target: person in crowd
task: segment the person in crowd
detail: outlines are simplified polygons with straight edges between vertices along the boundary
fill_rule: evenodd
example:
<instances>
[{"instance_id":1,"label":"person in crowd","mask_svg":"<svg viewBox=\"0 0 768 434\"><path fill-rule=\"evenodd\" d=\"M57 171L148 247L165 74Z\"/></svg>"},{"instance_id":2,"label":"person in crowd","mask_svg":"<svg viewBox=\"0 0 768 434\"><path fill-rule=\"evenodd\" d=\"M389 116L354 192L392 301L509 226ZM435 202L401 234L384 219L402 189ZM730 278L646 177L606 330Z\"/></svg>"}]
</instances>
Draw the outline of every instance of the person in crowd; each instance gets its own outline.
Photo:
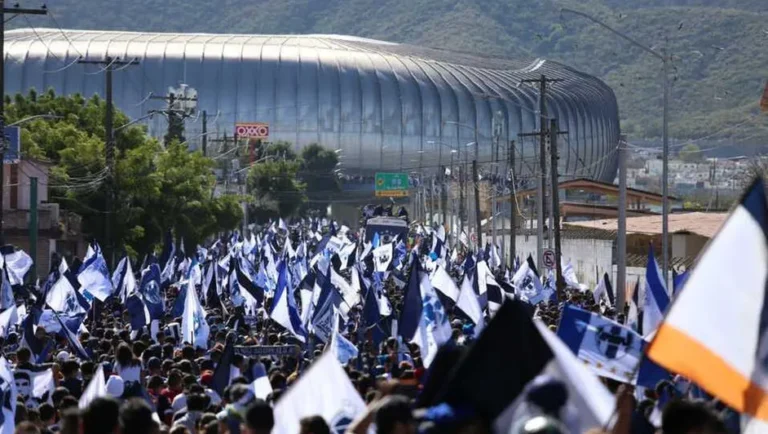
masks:
<instances>
[{"instance_id":1,"label":"person in crowd","mask_svg":"<svg viewBox=\"0 0 768 434\"><path fill-rule=\"evenodd\" d=\"M135 433L150 434L159 434L160 427L153 416L153 411L143 399L139 398L129 398L120 406L118 419L119 423L119 429L121 434L131 434Z\"/></svg>"},{"instance_id":2,"label":"person in crowd","mask_svg":"<svg viewBox=\"0 0 768 434\"><path fill-rule=\"evenodd\" d=\"M105 397L100 397L93 400L82 413L82 434L119 434L120 428L120 403L115 398Z\"/></svg>"},{"instance_id":3,"label":"person in crowd","mask_svg":"<svg viewBox=\"0 0 768 434\"><path fill-rule=\"evenodd\" d=\"M141 396L141 384L142 374L141 362L134 354L130 346L125 343L120 343L115 350L115 355L114 372L123 380L124 388L123 396L128 397L134 397Z\"/></svg>"},{"instance_id":4,"label":"person in crowd","mask_svg":"<svg viewBox=\"0 0 768 434\"><path fill-rule=\"evenodd\" d=\"M244 434L268 434L271 432L275 422L272 408L265 402L260 400L256 400L247 408L244 422L241 427L241 432Z\"/></svg>"},{"instance_id":5,"label":"person in crowd","mask_svg":"<svg viewBox=\"0 0 768 434\"><path fill-rule=\"evenodd\" d=\"M328 425L324 419L320 416L309 416L311 417L306 417L300 420L300 434L330 434L330 429Z\"/></svg>"}]
</instances>

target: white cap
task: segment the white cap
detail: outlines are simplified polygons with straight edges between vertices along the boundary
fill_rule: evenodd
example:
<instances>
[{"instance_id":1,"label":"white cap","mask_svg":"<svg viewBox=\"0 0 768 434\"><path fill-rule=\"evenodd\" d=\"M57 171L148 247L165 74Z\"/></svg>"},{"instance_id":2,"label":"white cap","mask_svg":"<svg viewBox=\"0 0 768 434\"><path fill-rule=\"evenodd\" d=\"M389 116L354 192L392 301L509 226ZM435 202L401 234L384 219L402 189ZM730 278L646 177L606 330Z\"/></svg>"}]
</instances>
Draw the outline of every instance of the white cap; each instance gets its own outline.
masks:
<instances>
[{"instance_id":1,"label":"white cap","mask_svg":"<svg viewBox=\"0 0 768 434\"><path fill-rule=\"evenodd\" d=\"M61 351L56 355L56 359L61 362L65 362L69 360L71 358L70 357L69 353L65 351Z\"/></svg>"},{"instance_id":2,"label":"white cap","mask_svg":"<svg viewBox=\"0 0 768 434\"><path fill-rule=\"evenodd\" d=\"M123 379L119 376L115 375L111 375L107 380L106 385L107 393L113 397L118 398L122 396L124 392L124 383Z\"/></svg>"}]
</instances>

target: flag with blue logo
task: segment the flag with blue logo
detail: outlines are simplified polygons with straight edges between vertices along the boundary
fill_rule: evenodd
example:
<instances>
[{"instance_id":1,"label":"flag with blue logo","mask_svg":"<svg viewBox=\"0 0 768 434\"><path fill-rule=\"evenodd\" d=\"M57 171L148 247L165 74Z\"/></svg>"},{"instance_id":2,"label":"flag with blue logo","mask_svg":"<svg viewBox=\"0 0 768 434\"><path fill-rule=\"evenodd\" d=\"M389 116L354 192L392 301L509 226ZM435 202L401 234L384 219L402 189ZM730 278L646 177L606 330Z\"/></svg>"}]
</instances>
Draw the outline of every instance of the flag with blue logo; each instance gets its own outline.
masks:
<instances>
[{"instance_id":1,"label":"flag with blue logo","mask_svg":"<svg viewBox=\"0 0 768 434\"><path fill-rule=\"evenodd\" d=\"M270 317L292 334L301 342L305 342L307 333L301 322L292 291L288 286L287 277L287 271L285 261L281 260L277 266L278 272L277 286L273 303L270 313Z\"/></svg>"},{"instance_id":2,"label":"flag with blue logo","mask_svg":"<svg viewBox=\"0 0 768 434\"><path fill-rule=\"evenodd\" d=\"M609 319L567 303L563 311L557 334L576 356L597 375L623 382L654 389L657 383L670 377L668 373L649 359L642 356L648 343L640 335L629 328Z\"/></svg>"},{"instance_id":3,"label":"flag with blue logo","mask_svg":"<svg viewBox=\"0 0 768 434\"><path fill-rule=\"evenodd\" d=\"M5 338L18 322L18 312L17 308L14 303L10 308L6 309L0 313L0 336Z\"/></svg>"},{"instance_id":4,"label":"flag with blue logo","mask_svg":"<svg viewBox=\"0 0 768 434\"><path fill-rule=\"evenodd\" d=\"M526 261L522 263L512 278L512 282L520 299L534 305L549 298L549 293L544 293L544 289L534 264L531 255Z\"/></svg>"},{"instance_id":5,"label":"flag with blue logo","mask_svg":"<svg viewBox=\"0 0 768 434\"><path fill-rule=\"evenodd\" d=\"M9 281L12 286L21 285L23 284L25 276L32 266L33 262L32 258L24 251L15 249L15 247L10 245L0 247L0 252L2 255L2 262L0 265L3 265L7 272Z\"/></svg>"},{"instance_id":6,"label":"flag with blue logo","mask_svg":"<svg viewBox=\"0 0 768 434\"><path fill-rule=\"evenodd\" d=\"M182 337L183 342L188 342L197 348L208 349L208 337L210 332L210 328L206 320L206 314L198 298L193 282L194 276L190 276L189 282L187 288L184 309L182 316Z\"/></svg>"},{"instance_id":7,"label":"flag with blue logo","mask_svg":"<svg viewBox=\"0 0 768 434\"><path fill-rule=\"evenodd\" d=\"M664 315L670 303L670 299L661 272L653 254L653 250L649 248L648 261L646 271L646 278L645 295L643 303L643 315L642 330L646 336L650 335L655 332L657 328L662 321Z\"/></svg>"},{"instance_id":8,"label":"flag with blue logo","mask_svg":"<svg viewBox=\"0 0 768 434\"><path fill-rule=\"evenodd\" d=\"M63 274L48 292L45 302L54 311L68 315L74 315L88 312L83 307L79 301L77 292L67 277Z\"/></svg>"},{"instance_id":9,"label":"flag with blue logo","mask_svg":"<svg viewBox=\"0 0 768 434\"><path fill-rule=\"evenodd\" d=\"M430 283L427 273L418 272L419 285L422 301L421 317L416 331L411 341L419 346L423 363L426 368L429 367L437 354L438 349L451 338L452 331L447 314L434 289Z\"/></svg>"},{"instance_id":10,"label":"flag with blue logo","mask_svg":"<svg viewBox=\"0 0 768 434\"><path fill-rule=\"evenodd\" d=\"M342 365L346 365L350 360L358 357L359 352L356 346L339 333L339 324L341 321L341 315L337 312L334 313L333 328L331 338L330 350L336 357Z\"/></svg>"},{"instance_id":11,"label":"flag with blue logo","mask_svg":"<svg viewBox=\"0 0 768 434\"><path fill-rule=\"evenodd\" d=\"M99 246L95 244L92 251L92 255L86 257L78 273L77 278L82 288L102 302L113 293L113 287L108 268Z\"/></svg>"},{"instance_id":12,"label":"flag with blue logo","mask_svg":"<svg viewBox=\"0 0 768 434\"><path fill-rule=\"evenodd\" d=\"M141 281L139 286L139 290L145 303L151 319L162 319L165 314L165 304L164 297L161 291L161 274L159 264L154 263L142 272Z\"/></svg>"}]
</instances>

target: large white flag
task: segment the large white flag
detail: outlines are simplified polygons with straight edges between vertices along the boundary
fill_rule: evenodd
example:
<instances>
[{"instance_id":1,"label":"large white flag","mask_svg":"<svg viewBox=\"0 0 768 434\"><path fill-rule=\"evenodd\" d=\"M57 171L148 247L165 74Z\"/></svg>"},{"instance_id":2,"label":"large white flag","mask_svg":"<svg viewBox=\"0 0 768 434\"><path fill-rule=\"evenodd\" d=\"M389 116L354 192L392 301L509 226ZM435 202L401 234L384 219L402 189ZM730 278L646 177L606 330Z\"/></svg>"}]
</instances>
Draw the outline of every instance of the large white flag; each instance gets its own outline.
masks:
<instances>
[{"instance_id":1,"label":"large white flag","mask_svg":"<svg viewBox=\"0 0 768 434\"><path fill-rule=\"evenodd\" d=\"M89 404L95 399L99 397L103 397L108 395L106 385L105 377L102 365L99 365L94 375L80 398L78 407L82 410L88 407Z\"/></svg>"},{"instance_id":2,"label":"large white flag","mask_svg":"<svg viewBox=\"0 0 768 434\"><path fill-rule=\"evenodd\" d=\"M326 352L313 363L310 367L277 403L274 409L275 424L271 434L294 434L300 431L299 422L301 418L318 415L324 418L333 433L343 432L359 414L365 411L366 407L364 402L332 352Z\"/></svg>"},{"instance_id":3,"label":"large white flag","mask_svg":"<svg viewBox=\"0 0 768 434\"><path fill-rule=\"evenodd\" d=\"M210 328L206 320L206 314L198 298L195 287L192 283L191 277L187 289L183 315L182 316L182 331L183 341L192 343L194 347L208 349L208 339Z\"/></svg>"}]
</instances>

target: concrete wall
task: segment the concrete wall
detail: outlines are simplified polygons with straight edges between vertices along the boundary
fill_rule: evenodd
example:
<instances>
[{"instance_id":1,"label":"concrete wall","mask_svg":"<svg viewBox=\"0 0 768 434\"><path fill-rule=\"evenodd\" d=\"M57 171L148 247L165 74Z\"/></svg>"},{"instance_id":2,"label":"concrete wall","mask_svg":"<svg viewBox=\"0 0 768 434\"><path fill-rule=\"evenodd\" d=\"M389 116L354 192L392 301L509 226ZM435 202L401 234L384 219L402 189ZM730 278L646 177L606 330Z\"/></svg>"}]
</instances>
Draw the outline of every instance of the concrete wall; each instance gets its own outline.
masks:
<instances>
[{"instance_id":1,"label":"concrete wall","mask_svg":"<svg viewBox=\"0 0 768 434\"><path fill-rule=\"evenodd\" d=\"M703 249L709 240L709 238L694 234L671 234L672 257L678 257L682 258L689 257L697 257Z\"/></svg>"},{"instance_id":2,"label":"concrete wall","mask_svg":"<svg viewBox=\"0 0 768 434\"><path fill-rule=\"evenodd\" d=\"M30 177L38 177L38 203L44 202L48 202L48 167L42 163L30 161L22 161L17 164L4 163L4 184L6 187L3 192L3 209L7 210L9 209L30 210Z\"/></svg>"},{"instance_id":3,"label":"concrete wall","mask_svg":"<svg viewBox=\"0 0 768 434\"><path fill-rule=\"evenodd\" d=\"M570 261L576 273L579 282L593 289L597 284L597 279L606 272L610 274L612 281L615 281L615 273L613 265L613 240L563 238L561 242L562 250L562 257L565 263ZM530 254L536 260L537 252L536 235L516 235L516 246L517 256L524 261ZM509 246L509 237L507 234L505 242L508 252ZM500 245L501 236L497 236Z\"/></svg>"}]
</instances>

